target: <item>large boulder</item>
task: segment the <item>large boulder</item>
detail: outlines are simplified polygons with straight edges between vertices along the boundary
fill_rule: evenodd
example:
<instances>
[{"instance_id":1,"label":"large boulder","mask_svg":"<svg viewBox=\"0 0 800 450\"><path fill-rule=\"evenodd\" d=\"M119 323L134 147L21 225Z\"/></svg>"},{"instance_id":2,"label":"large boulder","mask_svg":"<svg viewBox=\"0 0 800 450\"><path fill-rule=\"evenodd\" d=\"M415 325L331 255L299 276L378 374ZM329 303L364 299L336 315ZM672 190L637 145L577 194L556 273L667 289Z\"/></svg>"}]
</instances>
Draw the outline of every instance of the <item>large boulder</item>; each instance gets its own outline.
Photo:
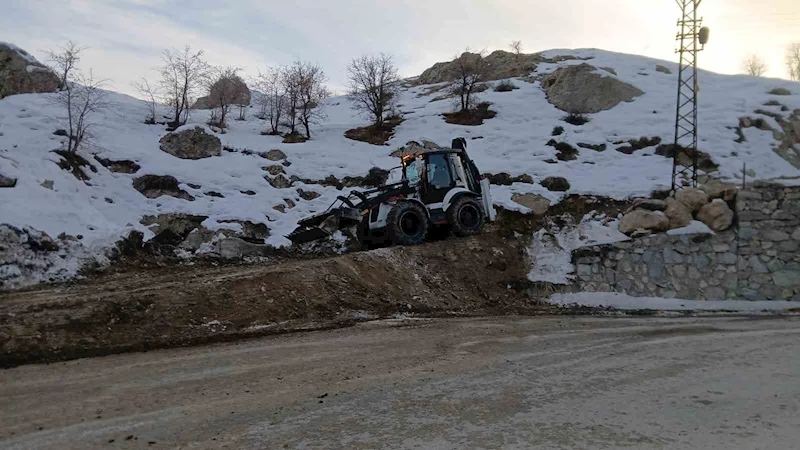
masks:
<instances>
[{"instance_id":1,"label":"large boulder","mask_svg":"<svg viewBox=\"0 0 800 450\"><path fill-rule=\"evenodd\" d=\"M689 188L686 188L676 191L674 199L683 204L693 213L697 212L705 205L709 202L709 195L699 189Z\"/></svg>"},{"instance_id":2,"label":"large boulder","mask_svg":"<svg viewBox=\"0 0 800 450\"><path fill-rule=\"evenodd\" d=\"M686 205L672 198L668 198L665 202L666 206L664 213L669 220L669 229L681 228L690 224L693 219L692 213Z\"/></svg>"},{"instance_id":3,"label":"large boulder","mask_svg":"<svg viewBox=\"0 0 800 450\"><path fill-rule=\"evenodd\" d=\"M547 95L548 101L559 109L571 113L595 113L611 109L622 102L631 102L635 97L645 94L641 90L612 76L601 74L594 66L585 63L578 65L562 67L542 79L541 84Z\"/></svg>"},{"instance_id":4,"label":"large boulder","mask_svg":"<svg viewBox=\"0 0 800 450\"><path fill-rule=\"evenodd\" d=\"M206 132L203 127L196 127L170 133L161 138L160 143L160 149L165 152L182 159L190 159L194 160L221 155L222 145L219 138Z\"/></svg>"},{"instance_id":5,"label":"large boulder","mask_svg":"<svg viewBox=\"0 0 800 450\"><path fill-rule=\"evenodd\" d=\"M658 232L667 230L669 226L669 220L665 214L659 211L649 211L639 209L625 214L621 220L619 226L619 231L629 235L638 230L654 231Z\"/></svg>"},{"instance_id":6,"label":"large boulder","mask_svg":"<svg viewBox=\"0 0 800 450\"><path fill-rule=\"evenodd\" d=\"M12 44L0 42L0 99L11 95L27 93L42 93L55 92L61 84L58 75L37 60L24 50Z\"/></svg>"},{"instance_id":7,"label":"large boulder","mask_svg":"<svg viewBox=\"0 0 800 450\"><path fill-rule=\"evenodd\" d=\"M245 106L250 105L252 95L244 80L240 77L235 75L231 77L221 77L209 88L209 95L198 98L192 106L192 109L211 109L220 107L223 98L228 105Z\"/></svg>"},{"instance_id":8,"label":"large boulder","mask_svg":"<svg viewBox=\"0 0 800 450\"><path fill-rule=\"evenodd\" d=\"M537 194L522 194L516 193L512 195L512 201L513 201L531 210L535 216L542 216L548 211L550 204L549 200Z\"/></svg>"},{"instance_id":9,"label":"large boulder","mask_svg":"<svg viewBox=\"0 0 800 450\"><path fill-rule=\"evenodd\" d=\"M732 225L734 216L733 212L725 201L721 199L714 199L712 202L707 204L701 208L697 214L697 219L705 224L714 231L723 231L727 229Z\"/></svg>"}]
</instances>

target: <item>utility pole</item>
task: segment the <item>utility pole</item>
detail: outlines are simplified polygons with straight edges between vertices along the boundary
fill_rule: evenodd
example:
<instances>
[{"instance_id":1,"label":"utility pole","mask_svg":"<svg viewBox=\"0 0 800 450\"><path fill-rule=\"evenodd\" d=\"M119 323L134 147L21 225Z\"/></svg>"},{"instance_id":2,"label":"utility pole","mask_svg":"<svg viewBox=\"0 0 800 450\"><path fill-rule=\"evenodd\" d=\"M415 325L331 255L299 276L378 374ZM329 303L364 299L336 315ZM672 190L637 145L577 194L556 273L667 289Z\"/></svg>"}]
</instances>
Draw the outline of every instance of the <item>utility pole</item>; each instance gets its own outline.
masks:
<instances>
[{"instance_id":1,"label":"utility pole","mask_svg":"<svg viewBox=\"0 0 800 450\"><path fill-rule=\"evenodd\" d=\"M675 0L681 10L681 18L677 23L679 30L677 35L679 59L678 85L675 128L675 137L673 151L672 190L697 186L697 164L698 160L697 149L698 134L697 125L697 95L699 88L697 73L697 55L708 41L709 31L707 27L702 27L702 18L697 20L697 9L703 0Z\"/></svg>"}]
</instances>

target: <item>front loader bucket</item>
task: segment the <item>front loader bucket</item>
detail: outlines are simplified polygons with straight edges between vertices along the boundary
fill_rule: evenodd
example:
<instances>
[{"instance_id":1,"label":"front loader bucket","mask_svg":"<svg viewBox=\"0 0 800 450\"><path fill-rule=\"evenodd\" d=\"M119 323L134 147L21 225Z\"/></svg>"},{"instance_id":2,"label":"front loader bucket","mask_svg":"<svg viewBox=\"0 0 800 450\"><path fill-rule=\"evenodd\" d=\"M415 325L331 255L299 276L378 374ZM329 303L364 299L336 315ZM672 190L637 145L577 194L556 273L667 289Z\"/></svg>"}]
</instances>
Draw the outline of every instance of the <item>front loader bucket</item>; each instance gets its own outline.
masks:
<instances>
[{"instance_id":1,"label":"front loader bucket","mask_svg":"<svg viewBox=\"0 0 800 450\"><path fill-rule=\"evenodd\" d=\"M340 207L321 214L313 216L298 222L299 227L286 237L296 244L301 244L329 237L338 230L347 228L359 222L361 218L360 212L354 208Z\"/></svg>"}]
</instances>

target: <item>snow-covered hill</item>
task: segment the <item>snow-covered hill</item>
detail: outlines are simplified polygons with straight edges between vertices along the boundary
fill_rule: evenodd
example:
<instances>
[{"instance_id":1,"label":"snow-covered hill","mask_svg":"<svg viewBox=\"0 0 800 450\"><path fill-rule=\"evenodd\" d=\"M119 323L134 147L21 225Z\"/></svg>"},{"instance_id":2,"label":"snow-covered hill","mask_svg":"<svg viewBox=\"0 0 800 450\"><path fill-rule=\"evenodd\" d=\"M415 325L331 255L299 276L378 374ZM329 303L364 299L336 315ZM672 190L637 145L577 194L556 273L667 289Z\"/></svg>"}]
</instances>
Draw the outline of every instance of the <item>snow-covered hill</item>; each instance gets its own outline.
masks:
<instances>
[{"instance_id":1,"label":"snow-covered hill","mask_svg":"<svg viewBox=\"0 0 800 450\"><path fill-rule=\"evenodd\" d=\"M571 55L589 59L540 64L528 80L512 79L519 89L509 92L486 91L479 95L499 114L478 127L446 124L441 114L452 109L450 100L430 101L439 94L423 95L429 85L404 88L398 106L405 119L388 146L376 146L344 138L345 130L366 124L365 119L357 116L346 97L333 97L324 102L328 120L312 130L313 140L298 144L281 144L281 137L261 135L267 124L254 118L255 109L250 109L248 122L230 121L229 132L217 135L227 148L240 151L223 151L222 156L196 160L182 160L159 150L159 139L166 133L164 126L144 124L146 103L118 93L109 93L110 108L96 118L92 143L78 152L97 168L86 183L58 167L59 156L51 151L60 148L65 138L52 134L65 126L65 113L51 103L47 94L16 95L0 100L0 175L18 180L14 188L0 188L0 224L36 228L54 237L62 233L80 237L85 253L100 254L133 229L143 231L148 239L154 234L139 221L144 216L178 211L209 217L203 224L207 229L236 228L236 224L222 221L242 220L265 224L271 229L266 244L289 245L286 237L299 218L326 208L341 192L334 188L296 182L291 188L278 189L267 183L265 167L275 163L241 149L263 152L278 148L287 155L286 175L319 181L327 176L363 176L374 166L388 169L399 165L389 152L411 140L426 139L447 146L453 137L466 136L470 153L482 172L528 174L536 181L555 175L567 178L572 188L566 193L551 192L539 185L519 183L494 189L495 204L525 212L529 210L511 201L512 193L539 193L555 203L568 193L595 194L619 198L644 195L670 186L671 160L654 154L655 146L629 154L617 152L613 143L646 136L672 142L676 99L676 64L658 60L597 50L552 50L543 56ZM742 143L736 129L741 117L761 118L776 130L782 129L773 118L754 111L786 115L800 107L800 83L744 76L731 76L700 72L700 146L720 167L712 176L739 183L745 163L751 179L780 179L787 183L800 183L800 170L772 151L778 143L773 132L750 127L741 130L746 140ZM561 121L565 113L551 105L535 76L581 62L615 69L615 76L645 92L633 101L590 116L591 122L578 127ZM167 196L150 200L132 187L133 178L147 174L175 176L194 202ZM573 161L556 161L556 148L546 145L557 125L566 131L554 139L572 144L581 152ZM132 160L141 167L135 174L112 173L94 159ZM193 111L189 124L205 125L209 111ZM309 202L299 196L297 188L322 194ZM607 145L608 149L602 152L577 147L578 143ZM789 89L791 95L768 95L773 88ZM286 204L285 198L297 205L282 212L273 207ZM672 75L655 70L659 64L671 69ZM222 199L207 192L222 193Z\"/></svg>"}]
</instances>

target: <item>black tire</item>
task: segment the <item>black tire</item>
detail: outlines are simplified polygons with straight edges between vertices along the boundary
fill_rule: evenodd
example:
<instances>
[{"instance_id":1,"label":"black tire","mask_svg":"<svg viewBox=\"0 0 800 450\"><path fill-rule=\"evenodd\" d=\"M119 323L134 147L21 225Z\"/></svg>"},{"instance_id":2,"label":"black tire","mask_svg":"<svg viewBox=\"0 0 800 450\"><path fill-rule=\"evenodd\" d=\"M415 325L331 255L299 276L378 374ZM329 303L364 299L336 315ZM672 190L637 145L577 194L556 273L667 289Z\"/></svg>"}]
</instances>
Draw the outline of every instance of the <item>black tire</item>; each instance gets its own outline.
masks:
<instances>
[{"instance_id":1,"label":"black tire","mask_svg":"<svg viewBox=\"0 0 800 450\"><path fill-rule=\"evenodd\" d=\"M479 202L473 198L468 196L460 196L449 208L447 214L448 221L451 226L454 233L458 236L465 236L480 233L484 223L484 212Z\"/></svg>"},{"instance_id":2,"label":"black tire","mask_svg":"<svg viewBox=\"0 0 800 450\"><path fill-rule=\"evenodd\" d=\"M424 243L429 224L425 210L418 204L411 202L398 202L388 213L386 229L391 242L396 245L418 245Z\"/></svg>"}]
</instances>

